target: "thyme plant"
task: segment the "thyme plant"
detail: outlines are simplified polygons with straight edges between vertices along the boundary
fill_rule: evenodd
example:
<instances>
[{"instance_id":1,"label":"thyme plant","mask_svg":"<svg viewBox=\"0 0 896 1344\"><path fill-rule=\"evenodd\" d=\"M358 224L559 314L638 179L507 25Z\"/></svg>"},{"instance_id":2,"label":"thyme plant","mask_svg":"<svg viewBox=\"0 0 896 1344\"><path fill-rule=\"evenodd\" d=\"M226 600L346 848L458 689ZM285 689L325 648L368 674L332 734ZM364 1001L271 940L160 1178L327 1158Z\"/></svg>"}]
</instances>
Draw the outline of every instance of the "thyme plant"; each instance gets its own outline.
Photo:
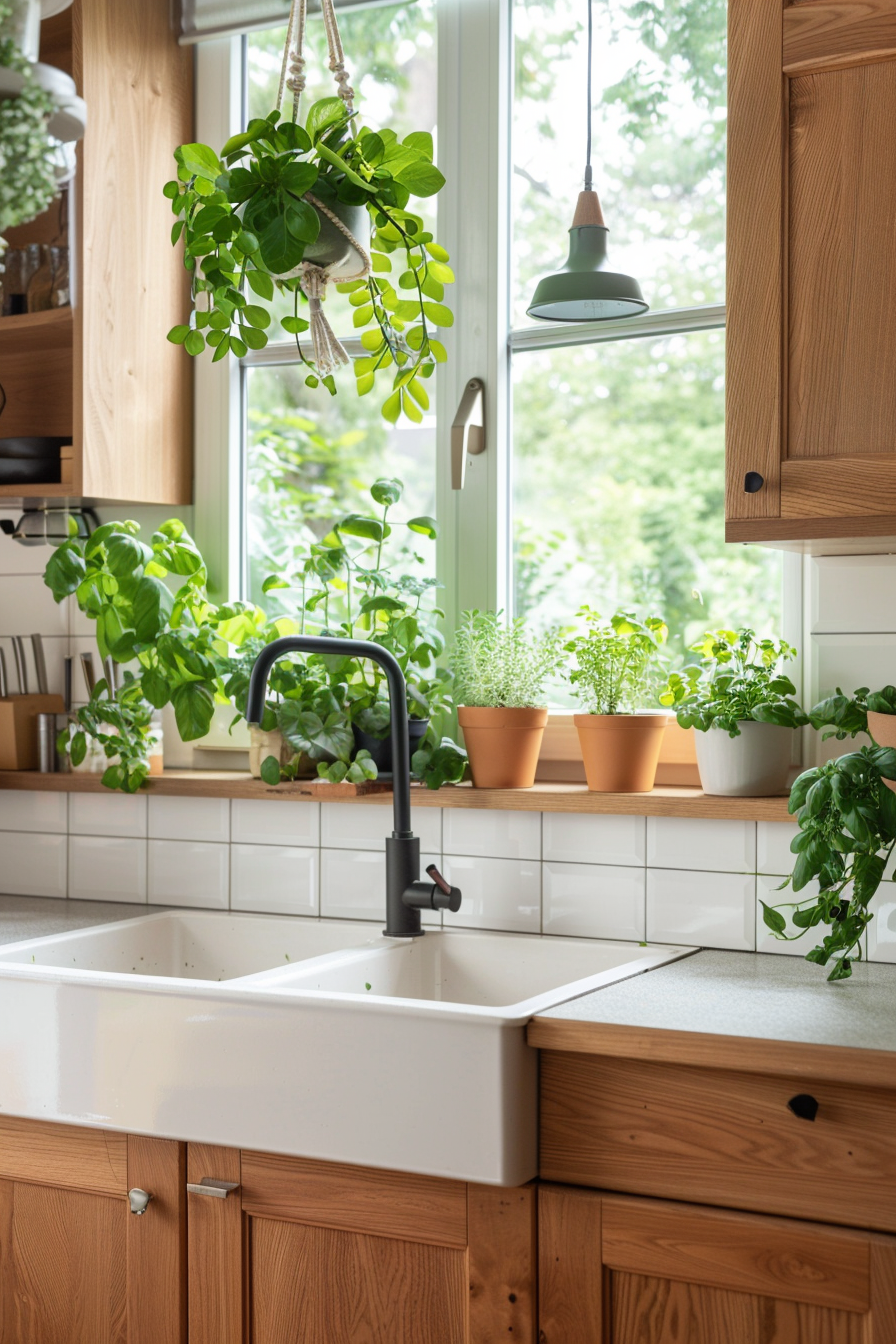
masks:
<instances>
[{"instance_id":1,"label":"thyme plant","mask_svg":"<svg viewBox=\"0 0 896 1344\"><path fill-rule=\"evenodd\" d=\"M587 713L607 715L631 713L654 697L659 673L661 649L668 636L667 626L660 616L648 616L641 622L630 611L617 611L607 622L594 610L585 605L578 614L586 622L586 630L566 644L566 650L575 655L577 667L570 672L570 679Z\"/></svg>"},{"instance_id":2,"label":"thyme plant","mask_svg":"<svg viewBox=\"0 0 896 1344\"><path fill-rule=\"evenodd\" d=\"M524 618L520 617L506 625L501 619L501 613L472 610L462 613L450 659L455 681L456 703L469 707L536 708L546 704L546 686L550 678L557 673L563 663L563 639L559 629L551 629L539 634L531 633Z\"/></svg>"}]
</instances>

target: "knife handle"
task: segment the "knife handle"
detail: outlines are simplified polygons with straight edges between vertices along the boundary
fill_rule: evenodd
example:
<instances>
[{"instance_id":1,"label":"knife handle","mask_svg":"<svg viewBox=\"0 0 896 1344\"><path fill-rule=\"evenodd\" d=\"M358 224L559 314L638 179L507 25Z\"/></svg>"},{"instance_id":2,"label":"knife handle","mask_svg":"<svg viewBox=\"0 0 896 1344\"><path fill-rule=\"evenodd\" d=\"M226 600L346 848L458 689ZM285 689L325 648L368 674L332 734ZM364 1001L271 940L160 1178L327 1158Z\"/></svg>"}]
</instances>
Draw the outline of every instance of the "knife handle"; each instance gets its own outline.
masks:
<instances>
[{"instance_id":1,"label":"knife handle","mask_svg":"<svg viewBox=\"0 0 896 1344\"><path fill-rule=\"evenodd\" d=\"M24 643L21 636L13 636L12 640L20 694L28 694L28 686L27 667L25 659Z\"/></svg>"},{"instance_id":2,"label":"knife handle","mask_svg":"<svg viewBox=\"0 0 896 1344\"><path fill-rule=\"evenodd\" d=\"M48 679L42 638L41 634L32 634L31 639L36 671L38 692L45 695L49 693Z\"/></svg>"},{"instance_id":3,"label":"knife handle","mask_svg":"<svg viewBox=\"0 0 896 1344\"><path fill-rule=\"evenodd\" d=\"M5 652L0 647L0 699L5 699L8 695L8 685Z\"/></svg>"},{"instance_id":4,"label":"knife handle","mask_svg":"<svg viewBox=\"0 0 896 1344\"><path fill-rule=\"evenodd\" d=\"M95 675L93 661L93 656L91 652L81 652L80 657L81 664L89 701L93 698L95 683Z\"/></svg>"}]
</instances>

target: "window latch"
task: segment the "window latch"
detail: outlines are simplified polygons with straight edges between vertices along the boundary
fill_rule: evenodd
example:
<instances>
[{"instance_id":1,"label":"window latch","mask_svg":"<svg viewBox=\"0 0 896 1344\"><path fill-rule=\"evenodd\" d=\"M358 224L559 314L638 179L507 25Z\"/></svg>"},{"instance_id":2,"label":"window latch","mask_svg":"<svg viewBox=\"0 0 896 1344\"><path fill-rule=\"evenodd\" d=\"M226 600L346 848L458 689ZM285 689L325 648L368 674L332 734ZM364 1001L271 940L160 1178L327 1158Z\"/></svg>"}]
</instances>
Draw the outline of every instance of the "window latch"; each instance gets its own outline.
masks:
<instances>
[{"instance_id":1,"label":"window latch","mask_svg":"<svg viewBox=\"0 0 896 1344\"><path fill-rule=\"evenodd\" d=\"M474 377L467 382L451 428L451 464L452 490L461 490L464 486L467 455L475 456L484 452L486 448L484 382Z\"/></svg>"}]
</instances>

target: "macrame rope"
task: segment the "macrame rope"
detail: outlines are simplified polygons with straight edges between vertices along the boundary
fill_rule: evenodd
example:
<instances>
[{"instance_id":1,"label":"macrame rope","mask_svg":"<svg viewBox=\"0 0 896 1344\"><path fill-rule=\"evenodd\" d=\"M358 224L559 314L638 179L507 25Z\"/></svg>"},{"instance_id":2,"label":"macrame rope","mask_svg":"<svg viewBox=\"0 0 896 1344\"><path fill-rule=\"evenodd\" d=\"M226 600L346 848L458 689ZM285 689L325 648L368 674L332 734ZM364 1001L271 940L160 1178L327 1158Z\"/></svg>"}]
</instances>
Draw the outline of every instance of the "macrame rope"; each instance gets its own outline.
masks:
<instances>
[{"instance_id":1,"label":"macrame rope","mask_svg":"<svg viewBox=\"0 0 896 1344\"><path fill-rule=\"evenodd\" d=\"M325 377L350 362L350 358L330 326L322 305L330 275L329 269L310 262L303 262L299 269L301 287L309 302L310 326L314 363L321 376ZM346 238L362 259L362 269L354 274L339 277L341 281L350 281L364 278L370 273L371 264L369 255L344 223L325 204L309 192L304 196L318 211L327 217Z\"/></svg>"}]
</instances>

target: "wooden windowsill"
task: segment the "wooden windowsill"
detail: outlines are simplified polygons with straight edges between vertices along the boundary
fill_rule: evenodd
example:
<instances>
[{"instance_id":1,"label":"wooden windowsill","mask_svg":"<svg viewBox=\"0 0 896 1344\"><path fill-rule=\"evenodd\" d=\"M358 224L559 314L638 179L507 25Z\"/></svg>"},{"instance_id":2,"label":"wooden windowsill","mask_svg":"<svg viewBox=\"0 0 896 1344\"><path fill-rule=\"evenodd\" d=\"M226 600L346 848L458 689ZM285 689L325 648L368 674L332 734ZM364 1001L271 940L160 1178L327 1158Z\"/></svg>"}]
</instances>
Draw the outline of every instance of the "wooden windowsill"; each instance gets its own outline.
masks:
<instances>
[{"instance_id":1,"label":"wooden windowsill","mask_svg":"<svg viewBox=\"0 0 896 1344\"><path fill-rule=\"evenodd\" d=\"M597 794L578 784L538 784L531 790L476 790L470 785L446 786L434 792L416 784L413 789L413 806L507 810L778 821L792 820L787 813L787 797L753 798L731 798L705 795L698 788L662 786L647 794ZM147 780L144 791L155 796L203 797L305 801L331 798L335 801L360 804L388 802L391 794L383 790L360 797L339 797L338 786L314 785L313 790L301 781L273 788L243 772L171 770ZM0 771L0 789L97 793L103 791L101 776L89 774L51 774Z\"/></svg>"}]
</instances>

